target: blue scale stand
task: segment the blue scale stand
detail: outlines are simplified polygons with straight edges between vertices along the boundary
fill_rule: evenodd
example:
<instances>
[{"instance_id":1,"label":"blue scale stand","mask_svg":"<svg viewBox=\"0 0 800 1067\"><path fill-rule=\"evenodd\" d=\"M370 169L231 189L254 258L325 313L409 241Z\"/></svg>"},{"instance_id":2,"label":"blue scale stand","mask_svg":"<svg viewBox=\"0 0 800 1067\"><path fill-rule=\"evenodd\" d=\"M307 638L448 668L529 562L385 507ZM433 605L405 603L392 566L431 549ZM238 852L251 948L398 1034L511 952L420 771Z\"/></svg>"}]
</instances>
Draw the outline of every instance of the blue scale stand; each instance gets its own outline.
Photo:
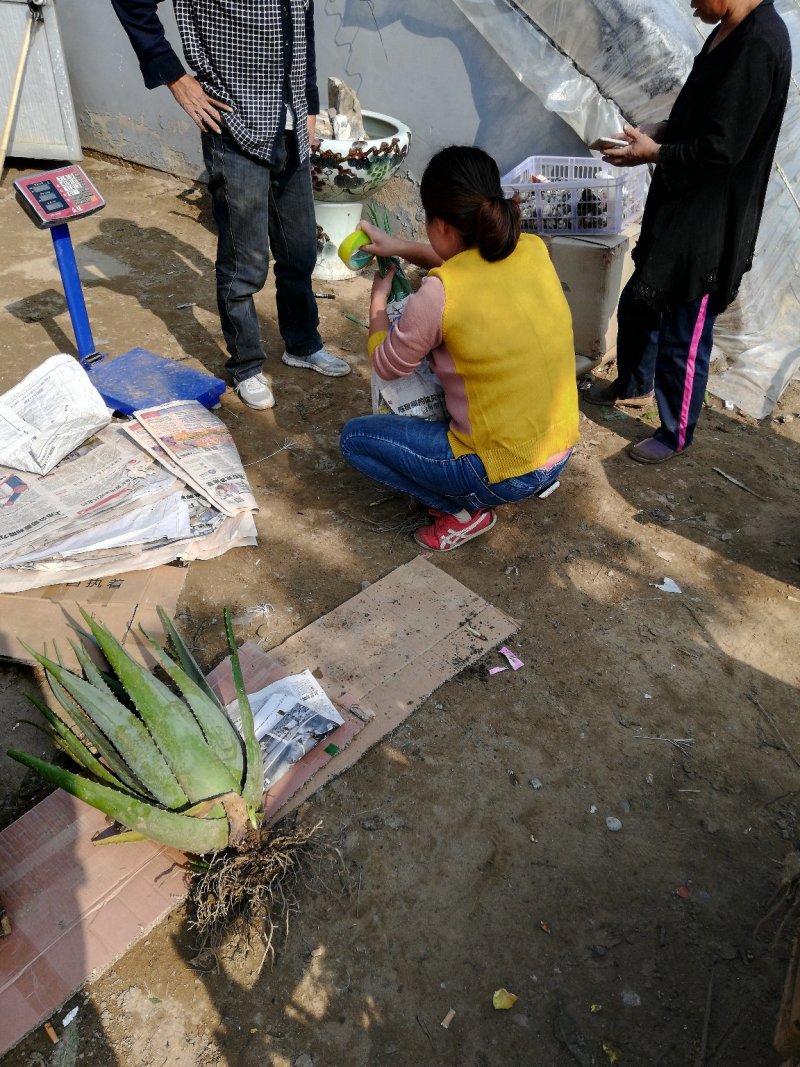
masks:
<instances>
[{"instance_id":1,"label":"blue scale stand","mask_svg":"<svg viewBox=\"0 0 800 1067\"><path fill-rule=\"evenodd\" d=\"M210 409L216 407L226 388L225 383L214 376L189 368L139 347L133 348L115 357L96 352L70 234L68 222L94 213L105 206L105 201L80 166L70 165L59 169L15 180L13 184L20 203L38 227L50 231L81 364L109 408L129 416L136 410L178 400L194 399Z\"/></svg>"}]
</instances>

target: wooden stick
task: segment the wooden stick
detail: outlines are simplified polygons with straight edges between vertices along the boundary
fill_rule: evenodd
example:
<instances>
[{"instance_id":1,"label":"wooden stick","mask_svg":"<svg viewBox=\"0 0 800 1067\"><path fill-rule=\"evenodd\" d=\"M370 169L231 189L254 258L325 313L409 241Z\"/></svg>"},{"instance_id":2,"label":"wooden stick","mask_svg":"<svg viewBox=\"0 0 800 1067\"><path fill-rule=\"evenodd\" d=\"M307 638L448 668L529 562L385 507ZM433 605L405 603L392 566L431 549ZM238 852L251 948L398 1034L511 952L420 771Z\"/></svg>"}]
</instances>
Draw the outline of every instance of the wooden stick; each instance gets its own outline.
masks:
<instances>
[{"instance_id":1,"label":"wooden stick","mask_svg":"<svg viewBox=\"0 0 800 1067\"><path fill-rule=\"evenodd\" d=\"M33 27L36 17L31 10L27 20L23 38L23 43L18 61L10 96L8 113L0 142L0 178L2 175L2 169L4 165L12 127L15 116L25 67L31 40Z\"/></svg>"},{"instance_id":2,"label":"wooden stick","mask_svg":"<svg viewBox=\"0 0 800 1067\"><path fill-rule=\"evenodd\" d=\"M763 502L765 499L740 481L717 467L713 467L712 470L717 473L730 482Z\"/></svg>"},{"instance_id":3,"label":"wooden stick","mask_svg":"<svg viewBox=\"0 0 800 1067\"><path fill-rule=\"evenodd\" d=\"M747 697L756 707L770 726L780 741L784 749L789 756L798 768L800 768L800 761L778 728L773 717L763 706L753 693L748 693Z\"/></svg>"}]
</instances>

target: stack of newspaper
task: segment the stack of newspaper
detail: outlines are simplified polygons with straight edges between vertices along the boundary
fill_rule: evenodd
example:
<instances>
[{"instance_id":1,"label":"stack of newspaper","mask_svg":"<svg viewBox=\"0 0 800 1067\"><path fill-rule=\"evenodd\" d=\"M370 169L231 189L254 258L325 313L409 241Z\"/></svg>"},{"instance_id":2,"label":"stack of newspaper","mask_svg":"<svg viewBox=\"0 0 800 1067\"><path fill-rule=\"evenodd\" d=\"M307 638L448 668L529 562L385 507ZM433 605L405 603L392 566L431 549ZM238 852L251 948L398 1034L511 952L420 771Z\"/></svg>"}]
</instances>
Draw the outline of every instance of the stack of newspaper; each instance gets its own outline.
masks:
<instances>
[{"instance_id":1,"label":"stack of newspaper","mask_svg":"<svg viewBox=\"0 0 800 1067\"><path fill-rule=\"evenodd\" d=\"M210 559L234 547L257 544L253 512L257 507L233 440L222 421L196 401L178 401L136 412L130 422L114 422L82 369L70 356L55 356L0 399L0 592L15 592L61 582L75 582L126 571L150 568L175 560Z\"/></svg>"}]
</instances>

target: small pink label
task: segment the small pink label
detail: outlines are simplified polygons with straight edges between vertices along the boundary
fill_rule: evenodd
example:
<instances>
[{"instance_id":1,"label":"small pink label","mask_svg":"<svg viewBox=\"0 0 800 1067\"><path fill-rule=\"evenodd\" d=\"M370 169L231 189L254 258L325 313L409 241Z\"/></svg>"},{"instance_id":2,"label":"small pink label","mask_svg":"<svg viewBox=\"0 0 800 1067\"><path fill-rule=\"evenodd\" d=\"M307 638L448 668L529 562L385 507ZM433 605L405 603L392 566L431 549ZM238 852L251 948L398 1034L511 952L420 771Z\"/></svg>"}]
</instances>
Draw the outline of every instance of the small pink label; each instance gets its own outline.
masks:
<instances>
[{"instance_id":1,"label":"small pink label","mask_svg":"<svg viewBox=\"0 0 800 1067\"><path fill-rule=\"evenodd\" d=\"M499 651L508 661L511 667L515 671L525 666L524 665L523 661L516 656L512 651L505 646L504 646L499 649Z\"/></svg>"}]
</instances>

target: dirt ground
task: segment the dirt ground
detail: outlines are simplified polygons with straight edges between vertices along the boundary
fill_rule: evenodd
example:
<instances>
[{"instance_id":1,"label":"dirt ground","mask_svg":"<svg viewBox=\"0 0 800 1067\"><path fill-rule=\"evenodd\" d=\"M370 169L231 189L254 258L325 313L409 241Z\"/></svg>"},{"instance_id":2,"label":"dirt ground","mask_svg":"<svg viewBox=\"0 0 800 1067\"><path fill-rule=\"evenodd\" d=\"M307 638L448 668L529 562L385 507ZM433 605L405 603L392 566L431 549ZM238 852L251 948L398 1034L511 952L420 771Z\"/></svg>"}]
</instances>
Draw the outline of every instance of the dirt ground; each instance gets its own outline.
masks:
<instances>
[{"instance_id":1,"label":"dirt ground","mask_svg":"<svg viewBox=\"0 0 800 1067\"><path fill-rule=\"evenodd\" d=\"M82 1064L103 1067L564 1067L618 1063L626 1067L767 1067L780 1062L771 1045L795 917L780 909L767 918L786 854L799 845L800 733L797 642L800 619L800 384L794 382L771 419L758 424L709 401L693 449L675 464L650 469L630 462L624 447L652 430L652 422L584 406L581 443L554 497L505 508L492 534L435 563L521 623L513 644L526 668L489 678L491 657L448 682L394 734L304 806L303 819L320 819L348 865L349 894L307 893L277 962L258 973L262 951L238 952L210 973L191 968L192 940L181 908L67 1004L81 1009L67 1039L55 1050L40 1029L3 1058L4 1067ZM259 545L190 567L178 618L208 668L221 658L220 609L272 604L271 615L238 627L240 639L259 637L267 650L415 555L412 539L374 528L404 512L404 501L369 505L385 495L346 467L336 447L342 421L369 409L365 330L344 317L366 314L367 278L317 287L337 296L320 302L323 337L354 366L350 377L332 381L282 366L271 289L258 298L278 406L256 414L226 393L221 413L235 437L259 500ZM97 158L85 164L109 202L106 210L74 227L96 340L112 353L137 345L223 373L213 278L214 241L199 186ZM10 172L0 190L0 216L7 258L0 270L0 388L7 388L50 353L75 350L48 238L27 222L12 200ZM38 787L3 758L2 823L25 811ZM2 670L4 742L20 711L19 693L32 679L25 669ZM492 992L503 985L520 998L509 1012L492 1009ZM680 594L657 589L665 576L679 583ZM716 466L749 487L751 494L714 471ZM290 439L292 448L258 462Z\"/></svg>"}]
</instances>

